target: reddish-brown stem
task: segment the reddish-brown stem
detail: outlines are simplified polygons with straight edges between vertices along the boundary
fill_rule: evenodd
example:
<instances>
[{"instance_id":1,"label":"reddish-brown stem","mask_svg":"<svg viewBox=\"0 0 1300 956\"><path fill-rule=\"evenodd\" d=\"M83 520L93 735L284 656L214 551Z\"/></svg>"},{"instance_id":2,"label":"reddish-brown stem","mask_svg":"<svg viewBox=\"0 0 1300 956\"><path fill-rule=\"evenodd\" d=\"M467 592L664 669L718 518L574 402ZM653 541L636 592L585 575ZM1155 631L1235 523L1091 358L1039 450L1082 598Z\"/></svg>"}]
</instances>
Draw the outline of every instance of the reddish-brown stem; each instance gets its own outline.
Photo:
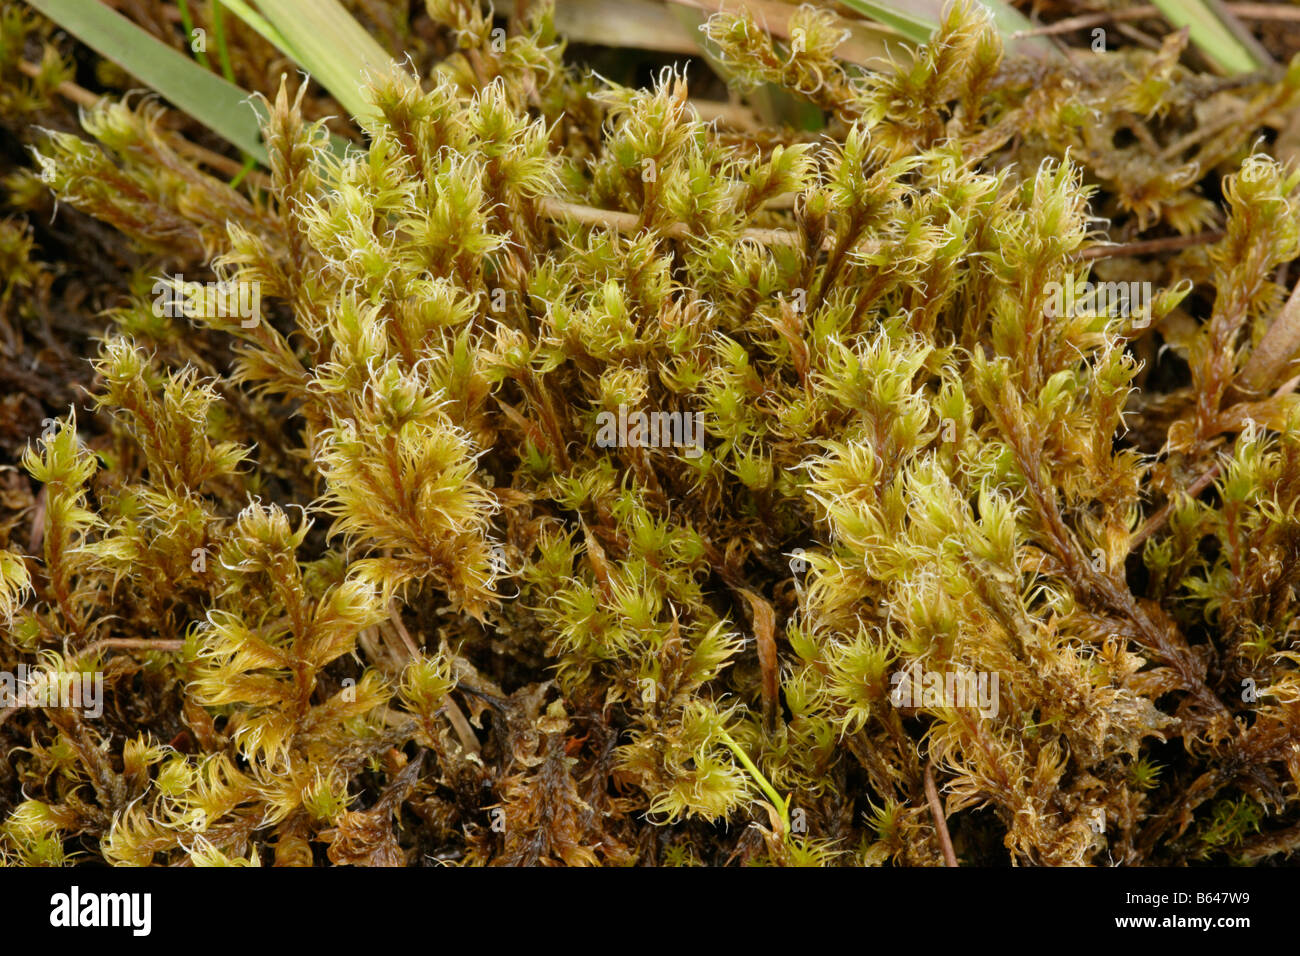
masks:
<instances>
[{"instance_id":1,"label":"reddish-brown stem","mask_svg":"<svg viewBox=\"0 0 1300 956\"><path fill-rule=\"evenodd\" d=\"M927 761L924 771L924 784L925 794L934 820L946 867L955 867L959 866L955 853L942 806L938 795L931 764Z\"/></svg>"},{"instance_id":2,"label":"reddish-brown stem","mask_svg":"<svg viewBox=\"0 0 1300 956\"><path fill-rule=\"evenodd\" d=\"M1100 244L1089 246L1076 253L1078 258L1087 260L1121 256L1134 256L1174 251L1215 242L1224 237L1222 229L1189 236L1166 237L1118 244Z\"/></svg>"},{"instance_id":3,"label":"reddish-brown stem","mask_svg":"<svg viewBox=\"0 0 1300 956\"><path fill-rule=\"evenodd\" d=\"M1290 296L1279 312L1237 376L1234 384L1237 389L1247 393L1264 391L1278 379L1300 350L1300 282L1297 283Z\"/></svg>"}]
</instances>

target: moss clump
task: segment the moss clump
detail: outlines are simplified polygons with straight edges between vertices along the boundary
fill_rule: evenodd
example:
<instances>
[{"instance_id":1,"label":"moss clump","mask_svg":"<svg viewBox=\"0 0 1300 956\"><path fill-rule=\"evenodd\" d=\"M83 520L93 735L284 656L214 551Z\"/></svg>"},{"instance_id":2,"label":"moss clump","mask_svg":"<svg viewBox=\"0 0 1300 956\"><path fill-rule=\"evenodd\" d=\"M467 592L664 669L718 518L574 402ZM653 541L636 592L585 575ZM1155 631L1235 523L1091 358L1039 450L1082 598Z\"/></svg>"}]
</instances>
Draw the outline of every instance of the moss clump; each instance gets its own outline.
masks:
<instances>
[{"instance_id":1,"label":"moss clump","mask_svg":"<svg viewBox=\"0 0 1300 956\"><path fill-rule=\"evenodd\" d=\"M96 362L98 413L113 429L89 446L71 417L50 424L23 462L42 488L35 558L0 550L5 666L106 675L102 718L55 706L11 711L4 733L21 739L3 845L10 860L33 862L364 864L938 863L1143 864L1274 857L1294 848L1300 685L1291 644L1300 561L1300 412L1275 375L1250 392L1236 379L1281 301L1273 271L1300 252L1299 175L1242 144L1293 102L1300 76L1228 84L1178 67L1179 45L1100 56L1094 68L1004 61L999 37L981 17L957 6L931 44L891 71L855 75L833 57L834 18L801 10L799 46L787 49L741 17L715 16L708 30L737 79L801 91L827 118L821 133L731 128L699 118L683 76L667 71L648 89L621 88L566 66L544 9L498 44L477 7L447 0L430 6L461 48L421 83L397 67L368 84L379 119L344 157L283 85L269 104L270 181L250 198L174 154L150 106L105 102L84 117L94 142L54 132L39 145L44 177L60 199L121 229L185 276L117 311ZM1158 258L1094 257L1100 240L1223 226L1215 244ZM1185 358L1187 384L1166 389L1150 376L1161 340ZM1099 307L1061 308L1117 281L1152 290ZM1191 136L1202 103L1236 118L1213 135ZM1198 187L1224 173L1222 205Z\"/></svg>"}]
</instances>

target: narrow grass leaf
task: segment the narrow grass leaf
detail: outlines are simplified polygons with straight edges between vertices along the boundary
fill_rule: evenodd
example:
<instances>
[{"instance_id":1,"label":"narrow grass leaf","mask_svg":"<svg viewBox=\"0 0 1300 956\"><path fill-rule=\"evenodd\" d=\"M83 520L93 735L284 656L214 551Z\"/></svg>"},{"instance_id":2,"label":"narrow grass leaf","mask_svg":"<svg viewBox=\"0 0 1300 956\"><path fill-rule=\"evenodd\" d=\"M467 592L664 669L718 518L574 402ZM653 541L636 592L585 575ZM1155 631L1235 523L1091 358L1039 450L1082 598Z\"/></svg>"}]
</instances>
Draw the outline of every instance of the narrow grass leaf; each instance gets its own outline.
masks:
<instances>
[{"instance_id":1,"label":"narrow grass leaf","mask_svg":"<svg viewBox=\"0 0 1300 956\"><path fill-rule=\"evenodd\" d=\"M1190 39L1218 70L1227 75L1234 75L1253 72L1266 68L1269 60L1257 43L1245 41L1215 6L1202 0L1154 0L1155 5L1172 26L1189 28Z\"/></svg>"},{"instance_id":2,"label":"narrow grass leaf","mask_svg":"<svg viewBox=\"0 0 1300 956\"><path fill-rule=\"evenodd\" d=\"M117 12L95 0L26 0L33 8L147 85L183 111L265 165L268 157L260 140L258 107L246 92L160 41Z\"/></svg>"},{"instance_id":3,"label":"narrow grass leaf","mask_svg":"<svg viewBox=\"0 0 1300 956\"><path fill-rule=\"evenodd\" d=\"M904 37L916 43L926 43L937 29L947 4L946 0L843 0L844 6L891 27ZM1032 29L1033 25L1023 14L1002 0L978 0L977 5L983 7L991 16L994 24L1010 51L1041 58L1058 56L1057 51L1045 37L1019 37L1015 35Z\"/></svg>"},{"instance_id":4,"label":"narrow grass leaf","mask_svg":"<svg viewBox=\"0 0 1300 956\"><path fill-rule=\"evenodd\" d=\"M387 69L394 58L335 0L259 0L257 8L290 46L283 51L291 56L322 84L355 118L366 124L377 118L374 110L361 94L366 71Z\"/></svg>"}]
</instances>

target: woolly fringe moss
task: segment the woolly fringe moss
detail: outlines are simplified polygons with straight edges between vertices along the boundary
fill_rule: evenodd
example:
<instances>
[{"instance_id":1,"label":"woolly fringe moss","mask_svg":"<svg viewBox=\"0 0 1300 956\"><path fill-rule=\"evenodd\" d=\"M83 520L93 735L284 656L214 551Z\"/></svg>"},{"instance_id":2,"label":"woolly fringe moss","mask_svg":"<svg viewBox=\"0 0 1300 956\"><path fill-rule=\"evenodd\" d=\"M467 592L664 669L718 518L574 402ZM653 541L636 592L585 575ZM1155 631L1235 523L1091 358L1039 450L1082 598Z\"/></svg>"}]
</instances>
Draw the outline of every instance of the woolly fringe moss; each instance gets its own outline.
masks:
<instances>
[{"instance_id":1,"label":"woolly fringe moss","mask_svg":"<svg viewBox=\"0 0 1300 956\"><path fill-rule=\"evenodd\" d=\"M821 134L703 122L682 75L666 73L649 89L620 88L565 66L545 9L500 44L471 2L430 3L461 49L421 83L399 68L370 78L368 145L338 157L283 84L269 105L270 187L250 198L175 155L148 104L103 103L85 114L86 139L54 132L38 146L45 180L61 200L116 226L184 275L118 311L97 362L99 412L114 422L111 438L87 448L72 417L51 424L23 463L44 490L36 557L0 550L5 666L107 675L103 716L50 706L6 712L17 777L2 846L14 863L370 864L938 863L1139 864L1265 859L1295 847L1300 685L1292 643L1300 562L1300 417L1277 379L1248 394L1234 379L1281 301L1273 270L1297 255L1297 174L1245 149L1255 129L1293 104L1299 77L1226 83L1178 67L1181 44L1096 57L1088 67L1004 61L997 33L959 6L930 45L886 73L856 73L835 59L835 18L810 8L796 13L802 43L784 47L741 16L717 15L707 29L737 78L799 91L828 118ZM1088 259L1098 243L1162 225L1184 235L1222 224L1218 242L1156 259ZM1161 339L1188 362L1191 387L1162 391L1146 378ZM1098 308L1060 308L1119 281L1145 291ZM1198 188L1224 174L1222 206Z\"/></svg>"}]
</instances>

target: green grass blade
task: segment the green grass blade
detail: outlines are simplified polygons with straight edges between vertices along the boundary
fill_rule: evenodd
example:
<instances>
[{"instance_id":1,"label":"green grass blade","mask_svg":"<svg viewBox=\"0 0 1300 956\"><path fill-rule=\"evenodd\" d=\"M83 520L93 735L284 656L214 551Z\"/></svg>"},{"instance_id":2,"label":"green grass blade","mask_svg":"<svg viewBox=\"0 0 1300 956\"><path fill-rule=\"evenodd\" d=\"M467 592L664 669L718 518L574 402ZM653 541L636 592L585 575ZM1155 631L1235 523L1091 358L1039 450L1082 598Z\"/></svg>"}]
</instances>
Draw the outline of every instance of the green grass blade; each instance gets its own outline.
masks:
<instances>
[{"instance_id":1,"label":"green grass blade","mask_svg":"<svg viewBox=\"0 0 1300 956\"><path fill-rule=\"evenodd\" d=\"M938 27L938 22L899 5L870 2L870 0L845 0L845 6L863 15L876 20L894 29L902 36L915 43L922 44L926 42Z\"/></svg>"},{"instance_id":2,"label":"green grass blade","mask_svg":"<svg viewBox=\"0 0 1300 956\"><path fill-rule=\"evenodd\" d=\"M257 8L288 45L280 48L301 65L347 109L351 115L364 123L375 118L375 112L361 93L364 71L386 69L394 58L335 0L258 0Z\"/></svg>"},{"instance_id":3,"label":"green grass blade","mask_svg":"<svg viewBox=\"0 0 1300 956\"><path fill-rule=\"evenodd\" d=\"M236 82L225 33L223 9L220 0L210 0L210 14L218 57L221 67L222 74L232 85Z\"/></svg>"},{"instance_id":4,"label":"green grass blade","mask_svg":"<svg viewBox=\"0 0 1300 956\"><path fill-rule=\"evenodd\" d=\"M1036 37L1017 40L1009 40L1014 34L1033 29L1034 24L1014 7L1002 0L980 0L980 4L989 11L998 30L1014 48L1027 52L1036 51L1047 51L1056 52L1048 39L1041 37Z\"/></svg>"},{"instance_id":5,"label":"green grass blade","mask_svg":"<svg viewBox=\"0 0 1300 956\"><path fill-rule=\"evenodd\" d=\"M1213 5L1202 0L1154 0L1155 5L1174 27L1188 27L1192 43L1224 73L1230 75L1254 72L1266 68L1269 62L1261 57L1260 52L1237 36L1231 25L1223 19Z\"/></svg>"},{"instance_id":6,"label":"green grass blade","mask_svg":"<svg viewBox=\"0 0 1300 956\"><path fill-rule=\"evenodd\" d=\"M841 0L846 7L889 26L905 38L919 44L927 42L939 26L948 0ZM1024 15L1002 0L978 0L976 6L982 6L991 16L994 24L1006 43L1009 50L1039 57L1053 57L1058 53L1045 37L1027 37L1015 38L1015 34L1031 30L1034 26Z\"/></svg>"},{"instance_id":7,"label":"green grass blade","mask_svg":"<svg viewBox=\"0 0 1300 956\"><path fill-rule=\"evenodd\" d=\"M234 13L248 26L256 32L266 41L291 57L296 59L290 49L291 43L263 17L242 0L219 0Z\"/></svg>"},{"instance_id":8,"label":"green grass blade","mask_svg":"<svg viewBox=\"0 0 1300 956\"><path fill-rule=\"evenodd\" d=\"M96 0L26 0L33 8L106 58L114 62L168 100L172 105L186 113L265 165L269 162L260 137L260 118L255 102L250 101L246 92L158 40L126 18Z\"/></svg>"},{"instance_id":9,"label":"green grass blade","mask_svg":"<svg viewBox=\"0 0 1300 956\"><path fill-rule=\"evenodd\" d=\"M193 19L190 13L187 0L177 0L178 5L181 16L183 29L186 37L193 38L194 32ZM211 69L211 64L205 52L201 50L195 50L195 59L206 69Z\"/></svg>"}]
</instances>

